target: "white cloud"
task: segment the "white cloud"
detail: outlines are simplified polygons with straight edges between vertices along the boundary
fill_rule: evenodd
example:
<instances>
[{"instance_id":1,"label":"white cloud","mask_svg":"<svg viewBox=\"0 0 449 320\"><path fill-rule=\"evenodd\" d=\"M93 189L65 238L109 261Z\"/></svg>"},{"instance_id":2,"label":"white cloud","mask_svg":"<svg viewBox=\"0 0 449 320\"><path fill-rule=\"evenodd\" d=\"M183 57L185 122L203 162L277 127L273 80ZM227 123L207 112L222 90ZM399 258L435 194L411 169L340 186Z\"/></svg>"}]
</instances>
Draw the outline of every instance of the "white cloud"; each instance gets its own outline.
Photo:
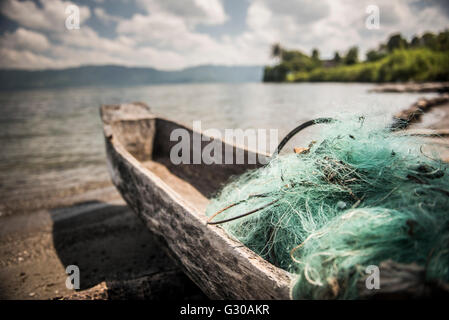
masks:
<instances>
[{"instance_id":1,"label":"white cloud","mask_svg":"<svg viewBox=\"0 0 449 320\"><path fill-rule=\"evenodd\" d=\"M70 5L74 5L71 1L51 0L46 0L41 2L42 8L39 8L34 2L30 1L5 0L1 5L0 12L10 19L16 22L20 25L28 28L56 32L60 32L65 30L65 21L67 17L64 10ZM78 6L80 10L80 22L82 23L90 17L90 11L88 7L84 6Z\"/></svg>"},{"instance_id":2,"label":"white cloud","mask_svg":"<svg viewBox=\"0 0 449 320\"><path fill-rule=\"evenodd\" d=\"M224 23L228 18L225 12L222 4L220 0L185 0L181 1L177 0L137 0L137 3L149 13L158 12L177 16L183 18L189 26L193 26L197 24L206 24L215 25Z\"/></svg>"},{"instance_id":3,"label":"white cloud","mask_svg":"<svg viewBox=\"0 0 449 320\"><path fill-rule=\"evenodd\" d=\"M54 60L50 58L40 54L34 53L28 50L18 50L6 48L1 47L0 50L0 66L10 68L33 69L39 69L46 68L55 67Z\"/></svg>"},{"instance_id":4,"label":"white cloud","mask_svg":"<svg viewBox=\"0 0 449 320\"><path fill-rule=\"evenodd\" d=\"M117 29L118 34L127 35L137 40L141 43L149 43L161 47L178 51L185 50L191 50L203 46L207 46L214 45L215 41L209 36L204 34L196 33L190 30L184 20L177 16L161 12L144 16L139 14L135 15L129 20L122 21L118 24Z\"/></svg>"},{"instance_id":5,"label":"white cloud","mask_svg":"<svg viewBox=\"0 0 449 320\"><path fill-rule=\"evenodd\" d=\"M329 12L329 5L327 1L305 0L285 0L281 1L273 0L263 0L259 2L261 2L268 8L277 16L284 17L284 18L288 17L292 18L294 22L303 25L309 23L315 22L328 16Z\"/></svg>"},{"instance_id":6,"label":"white cloud","mask_svg":"<svg viewBox=\"0 0 449 320\"><path fill-rule=\"evenodd\" d=\"M4 35L0 36L0 47L5 48L21 50L27 50L40 52L45 50L49 48L50 44L47 39L43 34L33 31L28 30L20 27L13 32L6 32Z\"/></svg>"},{"instance_id":7,"label":"white cloud","mask_svg":"<svg viewBox=\"0 0 449 320\"><path fill-rule=\"evenodd\" d=\"M94 14L102 21L105 23L117 22L121 21L121 18L119 17L108 14L103 8L97 7L94 10Z\"/></svg>"},{"instance_id":8,"label":"white cloud","mask_svg":"<svg viewBox=\"0 0 449 320\"><path fill-rule=\"evenodd\" d=\"M226 14L225 13L222 3L218 0L195 0L195 5L199 7L206 15L207 18L203 23L200 19L199 23L220 24L224 23L228 18Z\"/></svg>"},{"instance_id":9,"label":"white cloud","mask_svg":"<svg viewBox=\"0 0 449 320\"><path fill-rule=\"evenodd\" d=\"M254 31L261 30L259 29L264 29L268 26L273 15L271 11L261 2L256 1L248 8L247 21L248 26Z\"/></svg>"}]
</instances>

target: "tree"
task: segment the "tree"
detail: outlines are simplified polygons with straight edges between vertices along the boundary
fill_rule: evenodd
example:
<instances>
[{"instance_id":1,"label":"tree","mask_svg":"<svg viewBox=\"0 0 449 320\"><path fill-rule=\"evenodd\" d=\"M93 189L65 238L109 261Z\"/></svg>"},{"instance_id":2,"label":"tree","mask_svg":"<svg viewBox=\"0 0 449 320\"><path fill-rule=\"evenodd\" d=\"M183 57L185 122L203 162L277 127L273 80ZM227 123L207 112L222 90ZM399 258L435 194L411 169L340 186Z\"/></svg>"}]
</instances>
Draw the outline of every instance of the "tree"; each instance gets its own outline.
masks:
<instances>
[{"instance_id":1,"label":"tree","mask_svg":"<svg viewBox=\"0 0 449 320\"><path fill-rule=\"evenodd\" d=\"M418 36L414 36L411 41L410 43L410 47L415 48L419 47L421 43L419 42L421 42L419 37Z\"/></svg>"},{"instance_id":2,"label":"tree","mask_svg":"<svg viewBox=\"0 0 449 320\"><path fill-rule=\"evenodd\" d=\"M437 42L438 50L443 51L448 51L449 49L449 30L445 30L447 31L440 32L437 37Z\"/></svg>"},{"instance_id":3,"label":"tree","mask_svg":"<svg viewBox=\"0 0 449 320\"><path fill-rule=\"evenodd\" d=\"M372 62L377 61L385 57L387 55L383 52L374 50L369 50L366 55L367 60L368 62Z\"/></svg>"},{"instance_id":4,"label":"tree","mask_svg":"<svg viewBox=\"0 0 449 320\"><path fill-rule=\"evenodd\" d=\"M391 36L390 37L387 43L387 48L388 52L392 52L397 49L403 49L408 47L408 45L407 40L402 37L401 34L395 34Z\"/></svg>"},{"instance_id":5,"label":"tree","mask_svg":"<svg viewBox=\"0 0 449 320\"><path fill-rule=\"evenodd\" d=\"M338 51L337 50L334 54L334 56L332 60L333 60L333 62L337 64L341 62L341 60L342 60L340 55Z\"/></svg>"},{"instance_id":6,"label":"tree","mask_svg":"<svg viewBox=\"0 0 449 320\"><path fill-rule=\"evenodd\" d=\"M302 52L297 50L284 50L282 54L282 62L281 64L286 66L290 71L309 71L321 65L321 60L315 60L310 57Z\"/></svg>"},{"instance_id":7,"label":"tree","mask_svg":"<svg viewBox=\"0 0 449 320\"><path fill-rule=\"evenodd\" d=\"M423 46L433 50L436 50L437 48L437 38L434 34L430 32L426 32L421 38L421 43L422 41Z\"/></svg>"},{"instance_id":8,"label":"tree","mask_svg":"<svg viewBox=\"0 0 449 320\"><path fill-rule=\"evenodd\" d=\"M276 43L271 46L271 57L276 58L280 60L282 60L283 51L284 51L280 44L278 43Z\"/></svg>"},{"instance_id":9,"label":"tree","mask_svg":"<svg viewBox=\"0 0 449 320\"><path fill-rule=\"evenodd\" d=\"M346 55L345 60L345 64L348 65L356 64L358 61L358 47L351 47Z\"/></svg>"},{"instance_id":10,"label":"tree","mask_svg":"<svg viewBox=\"0 0 449 320\"><path fill-rule=\"evenodd\" d=\"M418 36L414 36L409 46L413 48L424 47L432 50L439 51L449 51L449 30L445 30L436 35L430 32L424 33L421 38Z\"/></svg>"},{"instance_id":11,"label":"tree","mask_svg":"<svg viewBox=\"0 0 449 320\"><path fill-rule=\"evenodd\" d=\"M318 49L314 48L312 51L312 59L315 60L319 60L319 53Z\"/></svg>"}]
</instances>

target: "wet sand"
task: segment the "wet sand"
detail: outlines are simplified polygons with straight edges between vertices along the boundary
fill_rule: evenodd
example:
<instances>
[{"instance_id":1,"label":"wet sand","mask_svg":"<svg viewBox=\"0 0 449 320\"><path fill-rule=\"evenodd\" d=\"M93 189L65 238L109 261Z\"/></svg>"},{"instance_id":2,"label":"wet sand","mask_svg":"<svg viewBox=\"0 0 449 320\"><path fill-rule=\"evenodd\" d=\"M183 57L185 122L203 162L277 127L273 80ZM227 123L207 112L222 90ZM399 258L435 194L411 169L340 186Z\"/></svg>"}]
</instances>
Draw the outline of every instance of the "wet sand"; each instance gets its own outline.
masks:
<instances>
[{"instance_id":1,"label":"wet sand","mask_svg":"<svg viewBox=\"0 0 449 320\"><path fill-rule=\"evenodd\" d=\"M14 208L20 208L16 212L12 211L0 217L0 299L129 299L205 299L204 295L178 268L164 252L156 239L123 201L113 186L105 181L106 186L99 188L92 186L86 190L80 189L61 198L58 193L44 201L40 198L33 209L29 203L25 208L10 200ZM69 265L77 265L80 270L80 290L76 292L65 287L66 277L65 268Z\"/></svg>"}]
</instances>

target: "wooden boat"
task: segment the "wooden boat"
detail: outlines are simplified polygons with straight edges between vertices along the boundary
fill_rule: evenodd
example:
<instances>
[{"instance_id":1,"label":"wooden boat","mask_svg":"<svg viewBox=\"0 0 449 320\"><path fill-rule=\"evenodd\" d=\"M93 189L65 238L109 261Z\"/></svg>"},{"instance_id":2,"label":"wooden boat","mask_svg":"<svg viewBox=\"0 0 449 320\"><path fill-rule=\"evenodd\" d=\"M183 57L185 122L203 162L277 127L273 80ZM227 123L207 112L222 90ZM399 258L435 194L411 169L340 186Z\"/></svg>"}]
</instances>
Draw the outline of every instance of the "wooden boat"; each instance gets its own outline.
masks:
<instances>
[{"instance_id":1,"label":"wooden boat","mask_svg":"<svg viewBox=\"0 0 449 320\"><path fill-rule=\"evenodd\" d=\"M127 203L140 217L154 234L159 236L166 250L179 264L184 271L211 299L289 299L294 276L287 272L271 264L228 235L220 226L207 224L205 212L209 199L230 176L242 173L257 165L239 164L230 165L222 164L186 164L174 165L170 160L170 150L178 142L169 140L172 131L181 128L188 131L192 146L194 134L202 139L203 135L177 123L153 115L145 104L139 103L117 105L103 105L101 109L106 146L108 165L113 182ZM381 277L381 290L368 290L364 278L359 281L359 296L363 298L396 298L449 297L449 284L428 282L425 276L426 272L424 267L413 264L401 264L388 260L379 265ZM240 149L247 160L249 156L254 156L251 151ZM234 152L234 164L238 147L230 146ZM226 144L219 140L224 154ZM210 142L202 141L202 148Z\"/></svg>"},{"instance_id":2,"label":"wooden boat","mask_svg":"<svg viewBox=\"0 0 449 320\"><path fill-rule=\"evenodd\" d=\"M292 275L285 271L274 266L229 236L221 227L206 224L205 210L210 197L230 176L242 173L255 165L223 165L187 164L173 165L170 160L170 149L176 142L170 141L170 134L174 129L181 128L188 130L192 139L194 134L202 136L201 134L174 122L153 115L147 106L141 103L116 105L104 105L101 109L106 145L108 165L113 182L127 203L143 220L152 232L160 236L170 254L177 260L184 271L210 298L219 299L289 299ZM247 159L250 151L241 149ZM221 141L223 153L226 145ZM235 157L237 148L233 147Z\"/></svg>"}]
</instances>

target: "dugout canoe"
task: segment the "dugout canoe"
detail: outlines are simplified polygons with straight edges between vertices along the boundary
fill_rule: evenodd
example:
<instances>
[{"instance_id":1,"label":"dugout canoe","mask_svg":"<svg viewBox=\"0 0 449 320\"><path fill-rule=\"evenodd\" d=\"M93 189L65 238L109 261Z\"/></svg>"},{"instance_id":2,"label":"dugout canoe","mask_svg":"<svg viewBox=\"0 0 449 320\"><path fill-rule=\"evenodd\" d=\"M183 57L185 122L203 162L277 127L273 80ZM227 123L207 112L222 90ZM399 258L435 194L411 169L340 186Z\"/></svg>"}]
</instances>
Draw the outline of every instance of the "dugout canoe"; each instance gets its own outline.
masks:
<instances>
[{"instance_id":1,"label":"dugout canoe","mask_svg":"<svg viewBox=\"0 0 449 320\"><path fill-rule=\"evenodd\" d=\"M101 107L101 116L103 123L108 166L113 182L129 206L145 223L149 230L161 238L170 255L176 259L183 270L211 299L289 299L292 275L272 265L232 238L219 226L207 225L205 210L210 197L230 176L238 174L256 166L244 164L226 165L186 164L174 165L170 160L170 150L176 142L170 141L170 133L176 129L186 129L193 140L193 134L203 135L175 122L153 115L145 104L141 103L116 105L105 105ZM241 149L247 159L250 151ZM234 157L238 148L234 148ZM222 142L224 152L226 145ZM203 142L203 146L209 142Z\"/></svg>"},{"instance_id":2,"label":"dugout canoe","mask_svg":"<svg viewBox=\"0 0 449 320\"><path fill-rule=\"evenodd\" d=\"M178 264L189 277L212 299L291 299L290 291L295 276L271 264L228 235L219 225L208 225L205 210L212 195L227 181L230 176L240 174L257 166L253 164L184 164L174 165L170 160L170 151L177 141L170 141L170 134L177 129L183 129L188 132L191 154L194 134L199 140L203 149L209 142L202 139L204 135L178 123L153 115L148 106L142 103L132 103L116 105L103 105L100 110L105 140L108 167L112 181L130 207L144 222L150 231L160 238L163 248ZM368 276L361 278L358 284L359 298L392 299L442 297L449 298L449 285L446 283L427 281L425 268L414 264L401 264L388 260L379 264L381 287L379 291L367 288L365 280ZM230 145L233 149L234 163L237 152L243 152L245 159L256 156L269 157ZM223 153L227 146L223 141L215 140L221 144Z\"/></svg>"}]
</instances>

